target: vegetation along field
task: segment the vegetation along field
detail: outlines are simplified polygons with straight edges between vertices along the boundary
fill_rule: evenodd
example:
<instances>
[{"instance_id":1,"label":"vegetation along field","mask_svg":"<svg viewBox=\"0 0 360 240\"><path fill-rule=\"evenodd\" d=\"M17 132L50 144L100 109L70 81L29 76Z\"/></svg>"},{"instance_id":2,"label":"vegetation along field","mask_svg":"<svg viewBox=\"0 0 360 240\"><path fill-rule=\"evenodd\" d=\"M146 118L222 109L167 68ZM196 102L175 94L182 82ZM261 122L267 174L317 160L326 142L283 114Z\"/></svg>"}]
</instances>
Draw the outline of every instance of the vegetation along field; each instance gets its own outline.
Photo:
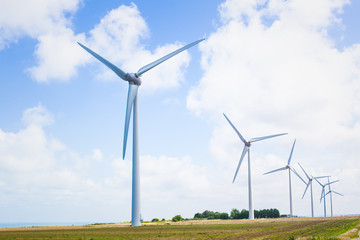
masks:
<instances>
[{"instance_id":1,"label":"vegetation along field","mask_svg":"<svg viewBox=\"0 0 360 240\"><path fill-rule=\"evenodd\" d=\"M359 238L358 233L360 229L360 217L334 217L332 218L291 218L269 219L245 220L204 220L176 222L168 222L144 223L142 227L130 227L130 223L114 224L99 224L79 226L37 227L0 228L0 239L62 239L91 240L136 239L348 239Z\"/></svg>"}]
</instances>

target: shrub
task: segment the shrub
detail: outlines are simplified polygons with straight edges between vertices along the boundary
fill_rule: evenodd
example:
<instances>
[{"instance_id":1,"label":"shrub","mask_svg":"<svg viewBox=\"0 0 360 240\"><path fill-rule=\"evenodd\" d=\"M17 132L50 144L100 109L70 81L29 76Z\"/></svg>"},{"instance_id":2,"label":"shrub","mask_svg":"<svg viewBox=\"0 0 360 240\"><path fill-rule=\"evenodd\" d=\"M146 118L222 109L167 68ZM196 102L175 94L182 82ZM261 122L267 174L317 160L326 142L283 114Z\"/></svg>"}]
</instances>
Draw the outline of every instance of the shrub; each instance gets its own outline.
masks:
<instances>
[{"instance_id":1,"label":"shrub","mask_svg":"<svg viewBox=\"0 0 360 240\"><path fill-rule=\"evenodd\" d=\"M157 218L153 218L151 222L159 222L159 219Z\"/></svg>"},{"instance_id":2,"label":"shrub","mask_svg":"<svg viewBox=\"0 0 360 240\"><path fill-rule=\"evenodd\" d=\"M172 220L174 222L182 221L184 219L180 216L182 215L177 215L173 217Z\"/></svg>"},{"instance_id":3,"label":"shrub","mask_svg":"<svg viewBox=\"0 0 360 240\"><path fill-rule=\"evenodd\" d=\"M229 217L228 213L224 213L226 212L220 214L220 219L229 219Z\"/></svg>"}]
</instances>

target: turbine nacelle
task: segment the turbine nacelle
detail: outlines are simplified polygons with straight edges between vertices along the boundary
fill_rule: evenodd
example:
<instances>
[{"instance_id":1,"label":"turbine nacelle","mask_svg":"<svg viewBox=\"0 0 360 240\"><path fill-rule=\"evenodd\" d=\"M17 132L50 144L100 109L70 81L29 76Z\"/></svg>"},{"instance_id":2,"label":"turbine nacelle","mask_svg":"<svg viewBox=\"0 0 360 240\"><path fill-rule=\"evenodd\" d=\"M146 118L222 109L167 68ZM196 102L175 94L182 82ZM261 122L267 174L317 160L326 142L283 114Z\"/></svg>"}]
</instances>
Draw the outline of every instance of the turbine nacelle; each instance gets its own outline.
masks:
<instances>
[{"instance_id":1,"label":"turbine nacelle","mask_svg":"<svg viewBox=\"0 0 360 240\"><path fill-rule=\"evenodd\" d=\"M135 73L127 73L125 76L126 80L130 83L132 83L138 86L139 86L143 83L142 82L139 76Z\"/></svg>"}]
</instances>

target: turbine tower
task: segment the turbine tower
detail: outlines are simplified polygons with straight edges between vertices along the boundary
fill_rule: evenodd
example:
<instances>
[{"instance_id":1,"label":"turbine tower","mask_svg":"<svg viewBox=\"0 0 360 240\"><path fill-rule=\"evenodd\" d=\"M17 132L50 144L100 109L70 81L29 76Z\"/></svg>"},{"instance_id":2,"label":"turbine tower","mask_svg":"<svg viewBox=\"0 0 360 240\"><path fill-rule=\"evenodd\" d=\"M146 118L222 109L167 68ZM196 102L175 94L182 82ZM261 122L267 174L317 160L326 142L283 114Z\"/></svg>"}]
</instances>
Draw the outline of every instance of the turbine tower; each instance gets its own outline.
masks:
<instances>
[{"instance_id":1,"label":"turbine tower","mask_svg":"<svg viewBox=\"0 0 360 240\"><path fill-rule=\"evenodd\" d=\"M289 190L290 208L290 217L293 217L293 213L292 196L291 179L291 171L293 171L306 185L306 183L290 165L291 160L294 148L296 142L296 138L293 143L293 144L288 161L286 166L278 169L273 170L269 172L262 174L264 175L272 173L279 171L286 170L288 170L289 180Z\"/></svg>"},{"instance_id":2,"label":"turbine tower","mask_svg":"<svg viewBox=\"0 0 360 240\"><path fill-rule=\"evenodd\" d=\"M138 138L139 134L138 129L138 99L137 95L138 89L141 84L141 75L163 62L185 50L195 45L204 40L205 39L201 39L176 50L161 58L141 68L135 73L126 73L122 70L90 49L78 42L81 47L108 67L118 76L125 81L129 82L126 110L125 123L124 133L123 148L123 160L125 157L127 139L130 119L131 115L131 111L133 111L133 132L132 173L132 217L131 215L132 222L132 226L141 226L140 203L140 189L139 166L139 147Z\"/></svg>"},{"instance_id":3,"label":"turbine tower","mask_svg":"<svg viewBox=\"0 0 360 240\"><path fill-rule=\"evenodd\" d=\"M330 192L330 196L331 212L331 217L333 217L333 213L332 198L332 192L335 192L333 193L337 194L341 196L345 196L343 194L336 192L337 191L332 191L330 185L331 184L329 178L331 177L328 177L328 183L325 185L328 185L329 190L325 195L325 196L329 194Z\"/></svg>"},{"instance_id":4,"label":"turbine tower","mask_svg":"<svg viewBox=\"0 0 360 240\"><path fill-rule=\"evenodd\" d=\"M254 214L252 196L251 174L250 153L250 149L251 143L279 136L287 134L288 133L285 133L255 138L251 138L250 141L246 141L240 133L223 112L224 116L231 126L235 131L241 140L244 144L244 148L237 167L233 181L234 184L238 171L245 156L247 152L248 154L248 182L249 202L249 219L254 219Z\"/></svg>"},{"instance_id":5,"label":"turbine tower","mask_svg":"<svg viewBox=\"0 0 360 240\"><path fill-rule=\"evenodd\" d=\"M311 216L314 217L313 200L313 192L312 183L313 179L316 179L312 176L310 177L303 168L300 164L301 163L298 163L301 168L305 174L308 179L308 182L303 195L302 197L303 199L310 184L311 196ZM327 177L329 176L322 176L320 177L316 177L317 179Z\"/></svg>"}]
</instances>

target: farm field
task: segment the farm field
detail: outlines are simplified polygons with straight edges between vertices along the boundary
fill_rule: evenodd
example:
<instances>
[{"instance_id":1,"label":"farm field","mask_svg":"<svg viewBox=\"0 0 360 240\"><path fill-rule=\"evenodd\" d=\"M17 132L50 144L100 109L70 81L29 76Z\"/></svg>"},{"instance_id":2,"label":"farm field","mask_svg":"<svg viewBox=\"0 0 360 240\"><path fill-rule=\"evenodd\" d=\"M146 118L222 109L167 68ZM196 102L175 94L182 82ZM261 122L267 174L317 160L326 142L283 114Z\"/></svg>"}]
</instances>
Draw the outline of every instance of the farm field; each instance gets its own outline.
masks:
<instances>
[{"instance_id":1,"label":"farm field","mask_svg":"<svg viewBox=\"0 0 360 240\"><path fill-rule=\"evenodd\" d=\"M170 222L152 223L144 223L142 227L131 228L129 223L109 224L100 224L76 226L36 227L16 227L0 228L0 239L64 239L89 240L138 239L353 239L359 237L358 233L360 229L360 217L331 217L327 218L292 218L270 219L244 220L209 220L187 221L174 223Z\"/></svg>"}]
</instances>

